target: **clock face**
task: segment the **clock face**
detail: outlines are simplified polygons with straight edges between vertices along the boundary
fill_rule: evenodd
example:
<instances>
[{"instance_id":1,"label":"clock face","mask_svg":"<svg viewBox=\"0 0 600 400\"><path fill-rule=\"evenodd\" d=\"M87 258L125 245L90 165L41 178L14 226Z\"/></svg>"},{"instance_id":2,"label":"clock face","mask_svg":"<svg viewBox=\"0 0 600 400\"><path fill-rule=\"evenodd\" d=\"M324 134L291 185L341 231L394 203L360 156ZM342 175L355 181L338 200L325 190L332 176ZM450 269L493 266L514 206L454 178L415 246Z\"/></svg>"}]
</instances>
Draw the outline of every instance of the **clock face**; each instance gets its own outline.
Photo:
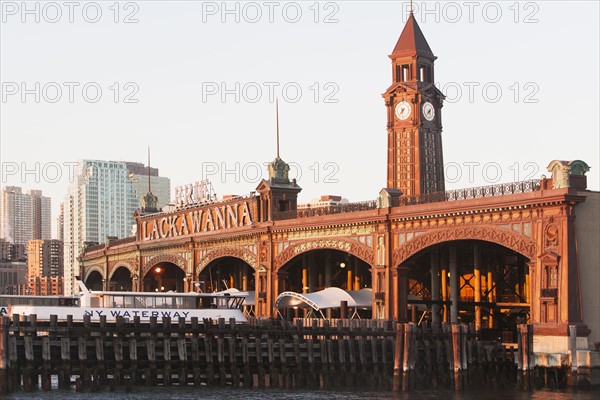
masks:
<instances>
[{"instance_id":1,"label":"clock face","mask_svg":"<svg viewBox=\"0 0 600 400\"><path fill-rule=\"evenodd\" d=\"M404 101L398 103L395 109L395 113L396 117L400 120L405 120L409 118L411 114L411 106L408 102Z\"/></svg>"},{"instance_id":2,"label":"clock face","mask_svg":"<svg viewBox=\"0 0 600 400\"><path fill-rule=\"evenodd\" d=\"M424 103L422 108L423 112L423 116L424 116L426 120L431 121L434 119L435 115L435 109L433 105L429 102L425 102L427 103Z\"/></svg>"}]
</instances>

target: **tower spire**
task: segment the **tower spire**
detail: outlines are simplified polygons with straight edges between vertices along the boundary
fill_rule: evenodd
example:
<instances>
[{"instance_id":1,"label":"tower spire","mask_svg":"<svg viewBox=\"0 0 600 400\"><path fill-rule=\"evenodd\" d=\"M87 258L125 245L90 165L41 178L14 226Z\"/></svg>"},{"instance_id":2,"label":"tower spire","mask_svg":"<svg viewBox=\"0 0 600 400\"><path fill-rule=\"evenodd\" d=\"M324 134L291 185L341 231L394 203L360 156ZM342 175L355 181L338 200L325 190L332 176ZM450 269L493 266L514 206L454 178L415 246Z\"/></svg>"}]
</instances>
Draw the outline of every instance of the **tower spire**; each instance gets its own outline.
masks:
<instances>
[{"instance_id":1,"label":"tower spire","mask_svg":"<svg viewBox=\"0 0 600 400\"><path fill-rule=\"evenodd\" d=\"M280 147L279 128L279 123L278 104L278 98L276 98L276 136L277 150L277 154L276 158L279 159L280 157Z\"/></svg>"},{"instance_id":2,"label":"tower spire","mask_svg":"<svg viewBox=\"0 0 600 400\"><path fill-rule=\"evenodd\" d=\"M269 176L271 180L275 180L281 182L289 182L288 173L290 168L288 164L280 158L280 150L279 121L278 102L278 98L276 98L276 140L277 152L275 160L269 164Z\"/></svg>"},{"instance_id":3,"label":"tower spire","mask_svg":"<svg viewBox=\"0 0 600 400\"><path fill-rule=\"evenodd\" d=\"M151 172L150 153L150 149L149 144L147 150L148 163L147 167L148 181L148 191L146 195L142 197L142 213L151 213L158 212L158 207L157 209L158 201L157 197L151 192Z\"/></svg>"},{"instance_id":4,"label":"tower spire","mask_svg":"<svg viewBox=\"0 0 600 400\"><path fill-rule=\"evenodd\" d=\"M147 154L148 152L148 164L147 168L148 170L148 193L151 193L151 188L150 171L150 148L148 144Z\"/></svg>"}]
</instances>

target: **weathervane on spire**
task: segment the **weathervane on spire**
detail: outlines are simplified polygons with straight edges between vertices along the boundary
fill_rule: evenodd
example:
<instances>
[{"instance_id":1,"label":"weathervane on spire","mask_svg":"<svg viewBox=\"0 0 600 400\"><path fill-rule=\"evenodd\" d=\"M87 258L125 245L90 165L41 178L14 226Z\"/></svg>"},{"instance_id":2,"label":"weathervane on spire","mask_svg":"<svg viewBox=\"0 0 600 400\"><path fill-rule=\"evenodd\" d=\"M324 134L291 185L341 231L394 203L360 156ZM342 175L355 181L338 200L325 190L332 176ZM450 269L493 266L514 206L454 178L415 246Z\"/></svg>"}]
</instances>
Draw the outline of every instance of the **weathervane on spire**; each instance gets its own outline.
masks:
<instances>
[{"instance_id":1,"label":"weathervane on spire","mask_svg":"<svg viewBox=\"0 0 600 400\"><path fill-rule=\"evenodd\" d=\"M276 180L282 182L289 182L288 172L290 168L288 164L283 161L280 157L280 148L279 125L278 100L278 97L276 100L276 140L277 152L275 160L269 164L269 176L271 180Z\"/></svg>"},{"instance_id":2,"label":"weathervane on spire","mask_svg":"<svg viewBox=\"0 0 600 400\"><path fill-rule=\"evenodd\" d=\"M149 145L147 150L148 156L147 175L148 173L148 191L146 195L142 197L142 213L153 213L158 212L158 200L156 196L151 192L151 175L150 152L150 148Z\"/></svg>"},{"instance_id":3,"label":"weathervane on spire","mask_svg":"<svg viewBox=\"0 0 600 400\"><path fill-rule=\"evenodd\" d=\"M148 193L151 193L151 189L150 172L150 149L149 144L147 149L148 163L148 167L147 165L148 173Z\"/></svg>"},{"instance_id":4,"label":"weathervane on spire","mask_svg":"<svg viewBox=\"0 0 600 400\"><path fill-rule=\"evenodd\" d=\"M276 158L279 159L280 157L280 147L279 128L279 124L278 105L278 98L276 98L276 135L277 153Z\"/></svg>"}]
</instances>

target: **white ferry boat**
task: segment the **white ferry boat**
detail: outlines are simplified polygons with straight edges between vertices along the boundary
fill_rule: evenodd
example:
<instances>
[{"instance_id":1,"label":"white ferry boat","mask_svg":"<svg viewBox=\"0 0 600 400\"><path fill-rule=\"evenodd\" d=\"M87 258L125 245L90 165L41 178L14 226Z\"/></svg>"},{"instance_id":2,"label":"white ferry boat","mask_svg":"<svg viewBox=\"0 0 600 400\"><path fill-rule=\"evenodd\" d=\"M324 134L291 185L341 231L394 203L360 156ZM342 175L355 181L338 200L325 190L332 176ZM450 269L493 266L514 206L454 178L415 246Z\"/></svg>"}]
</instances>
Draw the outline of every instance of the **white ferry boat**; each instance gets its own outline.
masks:
<instances>
[{"instance_id":1,"label":"white ferry boat","mask_svg":"<svg viewBox=\"0 0 600 400\"><path fill-rule=\"evenodd\" d=\"M58 320L66 320L68 315L73 315L73 321L83 321L85 315L89 315L92 321L99 321L101 316L105 316L107 322L115 322L118 316L133 320L136 316L140 318L141 322L148 322L151 317L157 317L159 321L164 317L169 317L173 320L177 320L182 317L189 321L193 317L197 317L201 323L204 318L216 320L223 317L227 322L233 317L237 323L245 323L247 320L241 308L246 297L227 293L211 293L142 292L90 291L83 283L79 282L81 291L78 296L0 296L0 314L12 316L16 314L22 316L36 315L37 320L49 320L51 315L57 315Z\"/></svg>"}]
</instances>

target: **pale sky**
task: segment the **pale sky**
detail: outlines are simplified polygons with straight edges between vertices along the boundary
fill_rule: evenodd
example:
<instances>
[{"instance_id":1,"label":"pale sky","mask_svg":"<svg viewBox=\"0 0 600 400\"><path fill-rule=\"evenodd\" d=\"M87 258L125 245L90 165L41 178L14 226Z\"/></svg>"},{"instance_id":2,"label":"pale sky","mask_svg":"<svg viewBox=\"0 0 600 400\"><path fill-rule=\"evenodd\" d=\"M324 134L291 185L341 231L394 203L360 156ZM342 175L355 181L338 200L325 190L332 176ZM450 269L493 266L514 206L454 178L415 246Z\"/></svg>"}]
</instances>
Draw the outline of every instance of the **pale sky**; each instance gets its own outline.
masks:
<instances>
[{"instance_id":1,"label":"pale sky","mask_svg":"<svg viewBox=\"0 0 600 400\"><path fill-rule=\"evenodd\" d=\"M209 177L218 195L250 193L268 172L256 168L275 157L275 106L270 94L280 98L281 157L293 166L291 173L303 188L299 198L302 203L324 194L340 194L351 201L372 200L386 183L386 111L381 95L391 83L390 54L406 22L408 2L395 1L275 2L146 1L122 2L107 1L66 3L27 2L28 14L20 2L2 1L0 40L0 79L3 91L0 106L1 184L41 190L52 198L53 223L69 182L69 164L82 158L146 162L146 147L151 146L152 166L171 179L172 187ZM588 188L599 190L599 3L595 1L414 2L417 20L438 60L435 65L437 86L448 96L442 115L447 188L452 189L539 178L552 159L583 160L589 163Z\"/></svg>"}]
</instances>

